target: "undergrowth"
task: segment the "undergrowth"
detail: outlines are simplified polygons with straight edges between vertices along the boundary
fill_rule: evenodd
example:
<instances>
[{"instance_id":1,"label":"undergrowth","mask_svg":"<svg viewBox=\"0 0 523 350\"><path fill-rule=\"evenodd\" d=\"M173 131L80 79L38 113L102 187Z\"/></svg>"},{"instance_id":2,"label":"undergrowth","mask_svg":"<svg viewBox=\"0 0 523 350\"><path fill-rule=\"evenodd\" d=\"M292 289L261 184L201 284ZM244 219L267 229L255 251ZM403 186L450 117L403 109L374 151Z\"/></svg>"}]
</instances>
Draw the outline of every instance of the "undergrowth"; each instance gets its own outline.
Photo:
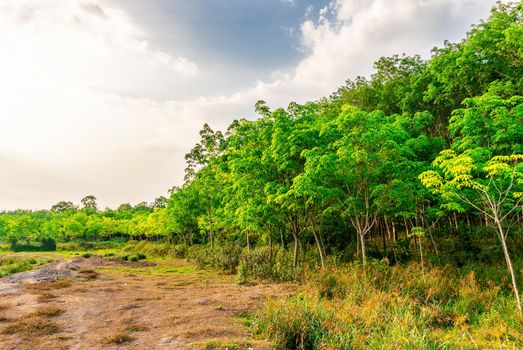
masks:
<instances>
[{"instance_id":1,"label":"undergrowth","mask_svg":"<svg viewBox=\"0 0 523 350\"><path fill-rule=\"evenodd\" d=\"M457 270L449 266L429 269L423 273L417 264L390 267L383 263L378 262L365 265L357 263L341 268L326 270L310 276L302 292L295 296L269 302L264 311L258 314L252 324L256 334L272 339L279 349L467 349L521 348L523 344L523 324L510 291L489 281L479 281L473 271L461 276Z\"/></svg>"}]
</instances>

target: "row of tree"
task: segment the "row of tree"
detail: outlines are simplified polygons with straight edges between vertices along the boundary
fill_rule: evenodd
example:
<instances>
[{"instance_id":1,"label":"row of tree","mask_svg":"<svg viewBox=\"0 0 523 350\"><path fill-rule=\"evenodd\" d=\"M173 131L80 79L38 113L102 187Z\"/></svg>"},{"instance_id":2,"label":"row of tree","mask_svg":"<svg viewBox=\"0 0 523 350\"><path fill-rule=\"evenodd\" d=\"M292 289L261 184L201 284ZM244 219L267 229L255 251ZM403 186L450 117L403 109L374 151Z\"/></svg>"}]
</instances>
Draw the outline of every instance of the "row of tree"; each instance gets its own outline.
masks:
<instances>
[{"instance_id":1,"label":"row of tree","mask_svg":"<svg viewBox=\"0 0 523 350\"><path fill-rule=\"evenodd\" d=\"M50 210L44 210L34 211L22 210L0 213L0 239L10 242L13 247L21 241L27 246L35 246L50 239L64 242L76 240L89 241L87 240L109 239L115 237L125 237L137 239L157 239L161 237L171 237L167 209L167 200L164 196L157 198L154 202L149 204L145 202L132 206L128 203L120 205L117 209L113 210L108 208L102 211L98 210L95 196L87 196L81 200L81 208L68 201L62 201L52 206Z\"/></svg>"}]
</instances>

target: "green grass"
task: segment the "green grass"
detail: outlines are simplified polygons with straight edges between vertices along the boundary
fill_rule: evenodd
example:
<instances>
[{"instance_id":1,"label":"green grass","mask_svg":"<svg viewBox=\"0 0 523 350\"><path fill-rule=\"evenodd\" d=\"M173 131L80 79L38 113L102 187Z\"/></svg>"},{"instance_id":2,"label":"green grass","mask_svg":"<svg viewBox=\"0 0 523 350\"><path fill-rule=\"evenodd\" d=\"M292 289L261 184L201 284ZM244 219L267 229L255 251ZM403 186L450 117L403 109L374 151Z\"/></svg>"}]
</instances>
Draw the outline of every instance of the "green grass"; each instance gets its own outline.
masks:
<instances>
[{"instance_id":1,"label":"green grass","mask_svg":"<svg viewBox=\"0 0 523 350\"><path fill-rule=\"evenodd\" d=\"M99 270L113 271L120 273L130 273L138 275L169 275L173 274L194 275L209 275L214 273L210 271L203 271L192 265L184 263L178 260L153 259L157 264L156 266L138 267L130 267L126 266L116 267L100 267Z\"/></svg>"},{"instance_id":2,"label":"green grass","mask_svg":"<svg viewBox=\"0 0 523 350\"><path fill-rule=\"evenodd\" d=\"M488 281L481 283L473 272L461 276L458 269L450 268L428 268L423 275L417 264L391 267L380 264L353 264L346 267L325 271L311 276L301 292L294 296L272 301L251 321L255 334L274 340L277 349L470 349L523 348L523 319L518 315L513 294L508 290Z\"/></svg>"},{"instance_id":3,"label":"green grass","mask_svg":"<svg viewBox=\"0 0 523 350\"><path fill-rule=\"evenodd\" d=\"M51 261L53 259L45 259L29 257L19 256L21 257L10 257L0 258L0 278L8 276L17 273L26 271L31 270Z\"/></svg>"}]
</instances>

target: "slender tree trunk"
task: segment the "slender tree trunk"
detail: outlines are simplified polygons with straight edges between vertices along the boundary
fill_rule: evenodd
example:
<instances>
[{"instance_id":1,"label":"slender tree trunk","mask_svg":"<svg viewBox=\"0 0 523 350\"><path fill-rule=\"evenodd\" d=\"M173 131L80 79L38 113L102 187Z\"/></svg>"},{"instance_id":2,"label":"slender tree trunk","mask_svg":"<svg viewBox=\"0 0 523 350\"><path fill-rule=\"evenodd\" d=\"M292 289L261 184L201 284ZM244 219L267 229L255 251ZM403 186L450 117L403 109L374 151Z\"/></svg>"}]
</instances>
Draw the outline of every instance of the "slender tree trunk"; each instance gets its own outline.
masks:
<instances>
[{"instance_id":1,"label":"slender tree trunk","mask_svg":"<svg viewBox=\"0 0 523 350\"><path fill-rule=\"evenodd\" d=\"M311 226L312 230L315 240L318 250L320 256L321 266L323 268L325 267L324 258L324 252L321 239L320 238L321 233L316 231L315 222L313 218L311 216Z\"/></svg>"},{"instance_id":2,"label":"slender tree trunk","mask_svg":"<svg viewBox=\"0 0 523 350\"><path fill-rule=\"evenodd\" d=\"M392 236L393 242L396 242L397 236L396 238L396 233L395 224L393 220L392 225Z\"/></svg>"},{"instance_id":3,"label":"slender tree trunk","mask_svg":"<svg viewBox=\"0 0 523 350\"><path fill-rule=\"evenodd\" d=\"M250 240L249 231L247 231L246 234L246 239L248 252L252 251L251 250Z\"/></svg>"},{"instance_id":4,"label":"slender tree trunk","mask_svg":"<svg viewBox=\"0 0 523 350\"><path fill-rule=\"evenodd\" d=\"M392 240L391 233L391 231L390 231L387 219L385 217L384 221L387 233L388 239L391 240Z\"/></svg>"},{"instance_id":5,"label":"slender tree trunk","mask_svg":"<svg viewBox=\"0 0 523 350\"><path fill-rule=\"evenodd\" d=\"M494 220L495 220L498 230L498 235L501 242L505 259L511 276L513 288L516 296L518 310L520 314L523 314L519 290L514 270L507 246L503 228L499 219L496 216Z\"/></svg>"},{"instance_id":6,"label":"slender tree trunk","mask_svg":"<svg viewBox=\"0 0 523 350\"><path fill-rule=\"evenodd\" d=\"M356 254L357 253L356 257L359 258L360 256L361 245L360 244L360 236L358 232L357 231L356 238L356 246L357 250Z\"/></svg>"},{"instance_id":7,"label":"slender tree trunk","mask_svg":"<svg viewBox=\"0 0 523 350\"><path fill-rule=\"evenodd\" d=\"M382 241L384 253L385 257L387 254L387 250L386 239L385 232L382 228L381 232L382 236Z\"/></svg>"},{"instance_id":8,"label":"slender tree trunk","mask_svg":"<svg viewBox=\"0 0 523 350\"><path fill-rule=\"evenodd\" d=\"M269 260L272 260L273 255L273 251L272 236L272 232L270 229L269 234Z\"/></svg>"},{"instance_id":9,"label":"slender tree trunk","mask_svg":"<svg viewBox=\"0 0 523 350\"><path fill-rule=\"evenodd\" d=\"M420 258L422 273L423 277L425 277L424 270L424 263L423 254L422 243L422 239L423 238L419 237L419 244L420 254Z\"/></svg>"},{"instance_id":10,"label":"slender tree trunk","mask_svg":"<svg viewBox=\"0 0 523 350\"><path fill-rule=\"evenodd\" d=\"M293 261L293 268L296 269L297 267L298 262L299 246L299 241L298 236L293 233L294 242Z\"/></svg>"},{"instance_id":11,"label":"slender tree trunk","mask_svg":"<svg viewBox=\"0 0 523 350\"><path fill-rule=\"evenodd\" d=\"M362 259L364 263L366 260L366 247L365 236L362 234L358 233L359 237L360 236L361 249Z\"/></svg>"}]
</instances>

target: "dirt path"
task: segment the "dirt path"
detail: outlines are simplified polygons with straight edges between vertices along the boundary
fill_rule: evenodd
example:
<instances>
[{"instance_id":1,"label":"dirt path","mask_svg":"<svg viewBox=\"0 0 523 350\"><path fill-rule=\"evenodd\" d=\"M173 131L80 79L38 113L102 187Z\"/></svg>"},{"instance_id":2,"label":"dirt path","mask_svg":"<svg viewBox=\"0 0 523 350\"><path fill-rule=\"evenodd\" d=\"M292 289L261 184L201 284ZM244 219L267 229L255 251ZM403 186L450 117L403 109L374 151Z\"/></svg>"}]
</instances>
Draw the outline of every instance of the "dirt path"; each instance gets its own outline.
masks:
<instances>
[{"instance_id":1,"label":"dirt path","mask_svg":"<svg viewBox=\"0 0 523 350\"><path fill-rule=\"evenodd\" d=\"M76 263L72 276L54 282L16 281L9 284L11 288L0 288L0 344L2 349L210 349L240 348L269 349L270 345L264 342L251 340L245 323L245 316L253 313L267 298L288 293L294 288L288 285L264 284L241 286L235 284L233 276L222 276L198 270L183 261L171 261L161 262L156 266L127 266L112 262L105 263L101 266L87 258ZM64 267L64 262L53 262L57 266Z\"/></svg>"}]
</instances>

